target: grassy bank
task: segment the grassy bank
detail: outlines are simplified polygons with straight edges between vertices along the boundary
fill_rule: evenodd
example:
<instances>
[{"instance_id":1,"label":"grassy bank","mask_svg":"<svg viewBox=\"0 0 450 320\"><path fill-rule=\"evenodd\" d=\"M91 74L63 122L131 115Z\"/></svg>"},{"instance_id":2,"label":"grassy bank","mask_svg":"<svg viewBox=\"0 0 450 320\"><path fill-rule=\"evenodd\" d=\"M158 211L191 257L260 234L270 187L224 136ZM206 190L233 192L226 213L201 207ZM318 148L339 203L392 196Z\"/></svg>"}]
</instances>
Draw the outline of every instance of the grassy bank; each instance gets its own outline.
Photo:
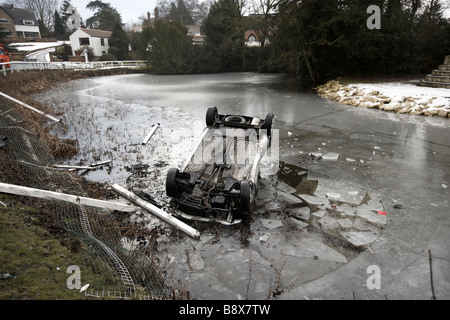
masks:
<instances>
[{"instance_id":1,"label":"grassy bank","mask_svg":"<svg viewBox=\"0 0 450 320\"><path fill-rule=\"evenodd\" d=\"M26 197L19 197L0 193L0 300L60 300L87 299L84 294L75 289L68 289L66 281L72 275L67 272L67 268L73 264L82 267L83 275L89 278L89 270L83 268L83 259L74 242L65 231L55 226L52 220L52 212L46 202ZM130 73L127 69L115 69L117 70L75 72L71 71L39 71L19 72L4 76L0 76L0 91L52 115L51 107L39 105L28 96L34 93L42 92L64 82L90 77ZM67 157L76 150L74 141L61 141L49 133L49 129L44 124L45 118L6 99L0 97L0 110L1 118L11 114L10 110L20 114L21 125L28 130L35 132L40 141L47 145L54 157ZM0 148L0 182L18 184L27 179L14 170L15 166L15 156L5 148ZM92 191L100 188L89 188L90 184L85 181L79 183L88 195L93 196Z\"/></svg>"}]
</instances>

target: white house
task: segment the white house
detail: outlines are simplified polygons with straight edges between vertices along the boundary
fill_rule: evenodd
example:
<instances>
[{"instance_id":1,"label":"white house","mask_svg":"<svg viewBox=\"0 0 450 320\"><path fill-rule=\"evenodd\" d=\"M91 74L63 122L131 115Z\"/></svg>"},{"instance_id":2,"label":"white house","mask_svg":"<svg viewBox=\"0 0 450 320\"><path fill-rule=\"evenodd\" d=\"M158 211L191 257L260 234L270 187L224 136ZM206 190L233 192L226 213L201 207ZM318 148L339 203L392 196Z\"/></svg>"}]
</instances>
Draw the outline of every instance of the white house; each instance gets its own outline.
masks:
<instances>
[{"instance_id":1,"label":"white house","mask_svg":"<svg viewBox=\"0 0 450 320\"><path fill-rule=\"evenodd\" d=\"M79 28L69 37L72 50L72 54L75 56L77 51L83 50L88 47L92 48L94 56L100 56L108 53L109 46L108 42L112 32L108 31L89 29L83 28Z\"/></svg>"}]
</instances>

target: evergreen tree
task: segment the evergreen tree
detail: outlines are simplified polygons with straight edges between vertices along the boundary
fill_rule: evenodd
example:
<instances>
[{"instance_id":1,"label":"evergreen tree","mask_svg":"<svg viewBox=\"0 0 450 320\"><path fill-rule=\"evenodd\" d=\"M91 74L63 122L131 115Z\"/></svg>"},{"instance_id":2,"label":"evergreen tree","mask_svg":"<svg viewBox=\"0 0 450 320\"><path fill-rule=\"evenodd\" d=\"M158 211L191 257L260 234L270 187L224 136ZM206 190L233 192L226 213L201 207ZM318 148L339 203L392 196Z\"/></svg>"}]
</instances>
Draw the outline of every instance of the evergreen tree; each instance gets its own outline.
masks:
<instances>
[{"instance_id":1,"label":"evergreen tree","mask_svg":"<svg viewBox=\"0 0 450 320\"><path fill-rule=\"evenodd\" d=\"M153 27L149 26L145 27L142 33L142 39L147 52L149 65L152 72L158 74L180 74L192 72L192 46L191 38L187 34L187 28L183 26L177 21L168 21L160 19L156 21Z\"/></svg>"},{"instance_id":2,"label":"evergreen tree","mask_svg":"<svg viewBox=\"0 0 450 320\"><path fill-rule=\"evenodd\" d=\"M124 31L120 22L116 21L110 38L109 39L109 53L113 55L116 59L121 60L125 60L128 58L129 48L129 40L127 35L125 31Z\"/></svg>"},{"instance_id":3,"label":"evergreen tree","mask_svg":"<svg viewBox=\"0 0 450 320\"><path fill-rule=\"evenodd\" d=\"M219 0L211 5L210 11L203 24L202 29L206 36L206 47L221 61L220 71L240 71L243 69L244 55L244 38L245 30L238 0Z\"/></svg>"},{"instance_id":4,"label":"evergreen tree","mask_svg":"<svg viewBox=\"0 0 450 320\"><path fill-rule=\"evenodd\" d=\"M54 29L55 37L60 40L66 38L65 26L64 26L61 18L57 10L55 10L54 17Z\"/></svg>"},{"instance_id":5,"label":"evergreen tree","mask_svg":"<svg viewBox=\"0 0 450 320\"><path fill-rule=\"evenodd\" d=\"M122 23L121 17L118 11L109 4L98 0L94 1L90 1L86 7L88 9L93 11L97 10L94 15L86 20L86 25L90 28L111 31L114 29L116 22Z\"/></svg>"}]
</instances>

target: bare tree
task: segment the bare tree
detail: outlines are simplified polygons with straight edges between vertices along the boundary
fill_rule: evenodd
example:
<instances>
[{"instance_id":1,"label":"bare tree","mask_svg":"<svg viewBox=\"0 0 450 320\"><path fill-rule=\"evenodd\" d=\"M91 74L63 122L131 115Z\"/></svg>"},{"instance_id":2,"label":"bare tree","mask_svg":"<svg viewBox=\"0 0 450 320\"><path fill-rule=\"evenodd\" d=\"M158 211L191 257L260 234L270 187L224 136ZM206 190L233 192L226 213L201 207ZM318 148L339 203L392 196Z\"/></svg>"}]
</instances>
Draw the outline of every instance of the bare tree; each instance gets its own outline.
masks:
<instances>
[{"instance_id":1,"label":"bare tree","mask_svg":"<svg viewBox=\"0 0 450 320\"><path fill-rule=\"evenodd\" d=\"M55 10L58 6L58 0L10 0L3 2L10 5L11 4L18 8L27 9L33 10L37 18L44 27L48 30L52 30L54 25L54 16Z\"/></svg>"}]
</instances>

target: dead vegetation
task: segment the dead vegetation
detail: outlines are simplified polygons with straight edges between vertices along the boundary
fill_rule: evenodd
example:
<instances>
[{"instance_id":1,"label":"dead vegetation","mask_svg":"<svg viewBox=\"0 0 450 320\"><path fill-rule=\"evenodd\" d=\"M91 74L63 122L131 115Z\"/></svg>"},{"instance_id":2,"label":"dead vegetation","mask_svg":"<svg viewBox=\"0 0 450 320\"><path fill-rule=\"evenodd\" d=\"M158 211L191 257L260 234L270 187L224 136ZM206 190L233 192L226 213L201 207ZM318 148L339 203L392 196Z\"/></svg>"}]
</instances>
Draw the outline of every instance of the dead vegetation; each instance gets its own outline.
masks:
<instances>
[{"instance_id":1,"label":"dead vegetation","mask_svg":"<svg viewBox=\"0 0 450 320\"><path fill-rule=\"evenodd\" d=\"M38 109L47 114L53 114L53 110L51 106L41 104L29 97L33 94L41 93L64 82L91 77L130 73L135 71L127 69L109 69L107 70L90 70L84 71L62 70L33 70L25 72L17 72L9 74L6 76L0 75L0 87L2 92L11 96L29 105ZM36 133L37 137L48 146L54 158L59 159L70 158L79 152L78 141L69 139L62 140L50 133L51 128L46 123L47 119L41 115L20 106L11 103L11 106L15 108L28 123L29 129ZM4 98L0 98L0 103L3 103ZM65 126L63 123L53 124Z\"/></svg>"}]
</instances>

